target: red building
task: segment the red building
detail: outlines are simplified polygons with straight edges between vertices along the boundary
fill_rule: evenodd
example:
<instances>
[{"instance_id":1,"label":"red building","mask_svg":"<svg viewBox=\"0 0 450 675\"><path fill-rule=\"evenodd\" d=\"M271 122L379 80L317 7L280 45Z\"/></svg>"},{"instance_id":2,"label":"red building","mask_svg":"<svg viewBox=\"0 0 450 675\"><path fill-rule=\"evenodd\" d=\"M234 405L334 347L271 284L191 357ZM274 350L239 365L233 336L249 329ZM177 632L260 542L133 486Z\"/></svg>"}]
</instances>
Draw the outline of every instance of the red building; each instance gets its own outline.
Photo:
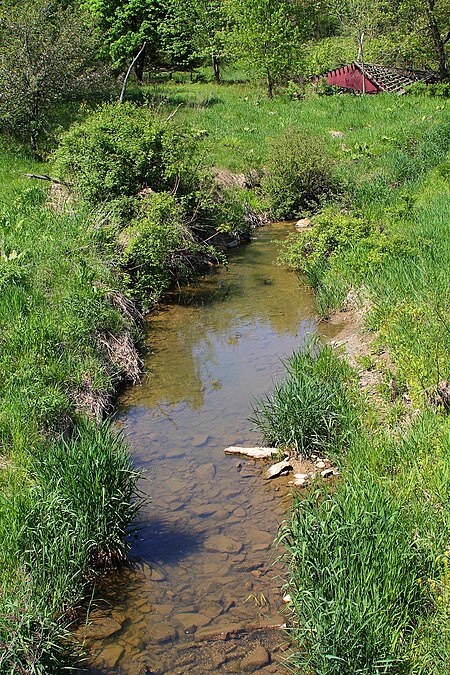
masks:
<instances>
[{"instance_id":1,"label":"red building","mask_svg":"<svg viewBox=\"0 0 450 675\"><path fill-rule=\"evenodd\" d=\"M403 69L388 67L372 64L354 62L349 64L328 72L325 76L329 85L337 86L339 87L369 94L376 94L382 92L394 93L400 95L405 94L405 87L417 81L431 82L436 81L436 77L434 73L409 69Z\"/></svg>"}]
</instances>

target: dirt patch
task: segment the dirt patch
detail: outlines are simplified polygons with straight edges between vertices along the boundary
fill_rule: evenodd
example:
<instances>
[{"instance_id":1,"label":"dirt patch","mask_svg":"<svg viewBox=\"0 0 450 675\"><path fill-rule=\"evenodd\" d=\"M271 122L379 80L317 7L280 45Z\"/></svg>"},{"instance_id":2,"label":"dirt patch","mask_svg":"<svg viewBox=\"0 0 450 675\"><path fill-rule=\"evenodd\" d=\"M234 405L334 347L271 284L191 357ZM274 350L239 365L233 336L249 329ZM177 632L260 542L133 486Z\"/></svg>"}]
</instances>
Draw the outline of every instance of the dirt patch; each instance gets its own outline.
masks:
<instances>
[{"instance_id":1,"label":"dirt patch","mask_svg":"<svg viewBox=\"0 0 450 675\"><path fill-rule=\"evenodd\" d=\"M256 170L252 170L247 173L233 173L226 169L218 167L212 167L212 172L215 182L220 186L227 188L251 189L260 185L262 174Z\"/></svg>"}]
</instances>

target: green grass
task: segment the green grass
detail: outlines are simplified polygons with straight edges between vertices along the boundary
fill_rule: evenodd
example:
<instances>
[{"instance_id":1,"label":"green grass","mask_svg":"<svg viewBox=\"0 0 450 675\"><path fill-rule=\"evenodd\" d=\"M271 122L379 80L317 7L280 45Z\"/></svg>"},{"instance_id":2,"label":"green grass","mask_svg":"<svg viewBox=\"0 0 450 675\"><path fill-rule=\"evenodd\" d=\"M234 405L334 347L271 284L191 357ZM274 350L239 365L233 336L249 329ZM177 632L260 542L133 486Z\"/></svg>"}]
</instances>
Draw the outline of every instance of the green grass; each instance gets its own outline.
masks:
<instances>
[{"instance_id":1,"label":"green grass","mask_svg":"<svg viewBox=\"0 0 450 675\"><path fill-rule=\"evenodd\" d=\"M365 161L366 166L370 166L371 158L381 156L411 135L419 136L428 129L431 121L447 120L449 101L414 96L396 97L385 95L361 97L346 96L319 97L296 101L283 94L269 101L263 88L245 83L234 83L217 86L212 83L198 84L179 84L167 82L139 89L139 95L147 98L169 112L180 106L175 116L207 134L204 145L206 163L238 171L261 167L266 161L271 141L287 129L293 127L322 137L337 158L346 163ZM342 131L345 138L331 137L329 131ZM349 150L344 150L342 144Z\"/></svg>"},{"instance_id":2,"label":"green grass","mask_svg":"<svg viewBox=\"0 0 450 675\"><path fill-rule=\"evenodd\" d=\"M47 205L47 188L23 178L22 173L44 170L43 166L5 149L0 157L0 218L2 235L0 250L0 366L2 373L0 393L0 671L51 674L74 662L79 652L67 633L71 618L68 611L80 602L99 570L125 561L127 547L124 538L137 508L132 499L136 478L124 442L106 425L99 427L88 419L95 412L96 404L109 399L118 380L125 376L122 366L105 348L109 335L120 336L137 328L112 302L121 296L104 237L93 225L92 214L68 208L59 213Z\"/></svg>"},{"instance_id":3,"label":"green grass","mask_svg":"<svg viewBox=\"0 0 450 675\"><path fill-rule=\"evenodd\" d=\"M321 346L317 340L312 340L305 350L295 353L285 361L286 374L283 380L275 385L273 393L254 407L252 422L261 432L265 442L274 447L293 450L298 456L309 457L315 453L323 453L337 459L345 448L351 435L355 430L357 422L355 407L352 403L352 387L353 373L346 363L340 360L330 346Z\"/></svg>"}]
</instances>

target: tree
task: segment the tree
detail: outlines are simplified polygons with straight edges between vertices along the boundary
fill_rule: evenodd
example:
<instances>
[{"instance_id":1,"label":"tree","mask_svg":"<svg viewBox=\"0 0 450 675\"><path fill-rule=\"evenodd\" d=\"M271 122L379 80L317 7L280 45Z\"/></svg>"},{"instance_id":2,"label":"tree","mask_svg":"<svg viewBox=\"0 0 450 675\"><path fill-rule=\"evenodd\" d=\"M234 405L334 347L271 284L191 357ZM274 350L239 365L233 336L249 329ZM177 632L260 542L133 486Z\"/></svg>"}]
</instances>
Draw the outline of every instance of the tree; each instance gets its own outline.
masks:
<instances>
[{"instance_id":1,"label":"tree","mask_svg":"<svg viewBox=\"0 0 450 675\"><path fill-rule=\"evenodd\" d=\"M163 19L165 12L162 2L158 0L82 0L82 6L89 10L97 22L101 30L103 37L104 50L112 60L115 67L122 67L127 61L132 60L140 51L144 42L147 46L133 65L138 82L143 82L143 74L146 61L158 62L159 38L158 26Z\"/></svg>"},{"instance_id":2,"label":"tree","mask_svg":"<svg viewBox=\"0 0 450 675\"><path fill-rule=\"evenodd\" d=\"M173 56L179 63L180 57L188 63L193 63L197 60L208 61L212 64L215 83L220 84L220 68L222 59L226 56L226 49L224 37L228 23L223 0L169 0L167 7L167 13L160 30L163 37L164 51Z\"/></svg>"},{"instance_id":3,"label":"tree","mask_svg":"<svg viewBox=\"0 0 450 675\"><path fill-rule=\"evenodd\" d=\"M427 68L435 68L443 79L449 79L450 13L450 5L447 0L397 0L393 2L386 0L333 0L336 13L341 21L341 33L354 36L355 42L364 35L372 53L385 62Z\"/></svg>"},{"instance_id":4,"label":"tree","mask_svg":"<svg viewBox=\"0 0 450 675\"><path fill-rule=\"evenodd\" d=\"M105 69L93 60L98 46L98 41L92 25L85 14L71 6L65 7L53 0L26 0L1 8L0 13L0 121L15 132L28 134L34 152L37 152L37 139L40 132L45 131L58 101L82 95L96 86L100 86Z\"/></svg>"},{"instance_id":5,"label":"tree","mask_svg":"<svg viewBox=\"0 0 450 675\"><path fill-rule=\"evenodd\" d=\"M263 75L266 79L268 97L273 98L274 83L281 77L292 73L294 66L294 56L300 45L300 34L293 13L292 4L287 0L229 0L228 7L235 24L230 37L234 52L237 57L242 59L253 69Z\"/></svg>"}]
</instances>

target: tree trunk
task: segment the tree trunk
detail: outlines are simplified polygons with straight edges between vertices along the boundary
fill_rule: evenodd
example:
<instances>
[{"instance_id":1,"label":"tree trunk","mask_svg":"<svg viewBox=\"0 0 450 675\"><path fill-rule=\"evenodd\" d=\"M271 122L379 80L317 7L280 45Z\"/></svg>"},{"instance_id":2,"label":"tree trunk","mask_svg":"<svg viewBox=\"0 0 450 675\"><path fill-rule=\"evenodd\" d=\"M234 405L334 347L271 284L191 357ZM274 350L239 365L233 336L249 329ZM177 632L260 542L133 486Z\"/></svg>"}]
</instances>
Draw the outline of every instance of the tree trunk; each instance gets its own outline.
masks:
<instances>
[{"instance_id":1,"label":"tree trunk","mask_svg":"<svg viewBox=\"0 0 450 675\"><path fill-rule=\"evenodd\" d=\"M134 64L134 68L137 80L138 80L139 84L143 84L143 77L145 61L145 56L146 48L144 47L136 60ZM136 54L138 53L140 52L136 52Z\"/></svg>"},{"instance_id":2,"label":"tree trunk","mask_svg":"<svg viewBox=\"0 0 450 675\"><path fill-rule=\"evenodd\" d=\"M267 90L268 96L271 100L273 97L273 81L271 73L269 69L267 69Z\"/></svg>"},{"instance_id":3,"label":"tree trunk","mask_svg":"<svg viewBox=\"0 0 450 675\"><path fill-rule=\"evenodd\" d=\"M450 72L447 60L445 48L445 41L440 32L439 27L434 12L434 7L435 3L434 0L426 0L427 15L428 21L428 25L434 45L435 50L438 61L438 66L439 74L442 79L450 79Z\"/></svg>"},{"instance_id":4,"label":"tree trunk","mask_svg":"<svg viewBox=\"0 0 450 675\"><path fill-rule=\"evenodd\" d=\"M220 84L221 83L220 72L220 64L219 59L214 53L212 56L212 62L214 74L214 80L216 84Z\"/></svg>"}]
</instances>

